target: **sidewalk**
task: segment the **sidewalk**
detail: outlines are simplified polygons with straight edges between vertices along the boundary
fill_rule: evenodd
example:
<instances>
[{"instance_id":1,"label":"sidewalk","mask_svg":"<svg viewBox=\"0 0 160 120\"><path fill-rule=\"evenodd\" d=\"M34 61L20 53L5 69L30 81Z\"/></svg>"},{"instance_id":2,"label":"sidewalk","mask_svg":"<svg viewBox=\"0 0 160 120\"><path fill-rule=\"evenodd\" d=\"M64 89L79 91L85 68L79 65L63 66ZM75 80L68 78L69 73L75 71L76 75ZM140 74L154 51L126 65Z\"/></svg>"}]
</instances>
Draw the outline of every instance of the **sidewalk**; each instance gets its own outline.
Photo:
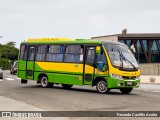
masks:
<instances>
[{"instance_id":1,"label":"sidewalk","mask_svg":"<svg viewBox=\"0 0 160 120\"><path fill-rule=\"evenodd\" d=\"M20 112L23 111L21 112L26 111L45 111L45 110L38 108L23 102L16 100L12 99L2 96L0 96L0 113L8 111L8 112L13 111L18 111ZM22 120L22 119L26 120L30 119L31 120L53 120L53 118L51 117L28 117L30 118L24 117L0 117L1 120ZM69 120L69 118L65 117L54 117L55 120ZM1 114L0 116L2 116Z\"/></svg>"},{"instance_id":2,"label":"sidewalk","mask_svg":"<svg viewBox=\"0 0 160 120\"><path fill-rule=\"evenodd\" d=\"M33 106L17 100L11 99L6 97L0 96L0 111L44 111L44 110Z\"/></svg>"},{"instance_id":3,"label":"sidewalk","mask_svg":"<svg viewBox=\"0 0 160 120\"><path fill-rule=\"evenodd\" d=\"M141 79L141 83L147 83L156 84L160 84L160 76L150 75L141 75L140 78ZM153 82L150 82L151 79L156 81Z\"/></svg>"}]
</instances>

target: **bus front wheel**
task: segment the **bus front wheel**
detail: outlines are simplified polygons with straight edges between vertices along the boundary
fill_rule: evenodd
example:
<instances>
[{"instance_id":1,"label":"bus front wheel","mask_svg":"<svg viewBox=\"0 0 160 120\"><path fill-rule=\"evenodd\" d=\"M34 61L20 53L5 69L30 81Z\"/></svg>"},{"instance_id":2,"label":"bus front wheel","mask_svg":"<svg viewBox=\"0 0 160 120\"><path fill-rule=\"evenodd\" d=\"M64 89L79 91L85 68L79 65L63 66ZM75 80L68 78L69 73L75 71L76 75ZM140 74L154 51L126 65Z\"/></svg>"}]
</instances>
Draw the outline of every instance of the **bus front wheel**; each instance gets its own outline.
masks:
<instances>
[{"instance_id":1,"label":"bus front wheel","mask_svg":"<svg viewBox=\"0 0 160 120\"><path fill-rule=\"evenodd\" d=\"M97 82L96 87L97 91L100 93L105 94L103 93L107 93L111 90L107 88L107 82L103 81L105 80L101 80Z\"/></svg>"},{"instance_id":2,"label":"bus front wheel","mask_svg":"<svg viewBox=\"0 0 160 120\"><path fill-rule=\"evenodd\" d=\"M65 89L69 89L74 85L63 84L62 83L62 87Z\"/></svg>"},{"instance_id":3,"label":"bus front wheel","mask_svg":"<svg viewBox=\"0 0 160 120\"><path fill-rule=\"evenodd\" d=\"M121 88L120 90L123 94L127 94L131 92L133 88Z\"/></svg>"},{"instance_id":4,"label":"bus front wheel","mask_svg":"<svg viewBox=\"0 0 160 120\"><path fill-rule=\"evenodd\" d=\"M52 87L53 87L53 83L48 82L48 77L47 76L43 76L40 78L41 85L43 88Z\"/></svg>"}]
</instances>

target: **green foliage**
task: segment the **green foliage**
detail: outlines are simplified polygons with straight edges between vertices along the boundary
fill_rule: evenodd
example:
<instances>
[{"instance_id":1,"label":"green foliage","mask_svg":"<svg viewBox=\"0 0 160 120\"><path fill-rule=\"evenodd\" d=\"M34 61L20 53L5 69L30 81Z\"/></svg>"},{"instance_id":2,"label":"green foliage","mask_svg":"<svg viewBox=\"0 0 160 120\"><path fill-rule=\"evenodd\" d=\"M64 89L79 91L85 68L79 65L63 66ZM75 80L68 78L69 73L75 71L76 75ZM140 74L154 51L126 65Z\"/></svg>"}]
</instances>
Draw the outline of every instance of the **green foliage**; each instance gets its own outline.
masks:
<instances>
[{"instance_id":1,"label":"green foliage","mask_svg":"<svg viewBox=\"0 0 160 120\"><path fill-rule=\"evenodd\" d=\"M16 42L11 41L7 43L6 44L6 45L13 46L13 48L16 44Z\"/></svg>"},{"instance_id":2,"label":"green foliage","mask_svg":"<svg viewBox=\"0 0 160 120\"><path fill-rule=\"evenodd\" d=\"M18 55L19 51L18 49L12 46L8 45L1 45L0 48L0 58L3 58L13 60L17 60L18 59Z\"/></svg>"},{"instance_id":3,"label":"green foliage","mask_svg":"<svg viewBox=\"0 0 160 120\"><path fill-rule=\"evenodd\" d=\"M19 49L15 47L13 46L15 46L15 42L9 42L5 45L0 44L0 67L3 67L3 69L10 69L10 64L12 63L9 63L9 60L13 61L18 59L18 57Z\"/></svg>"},{"instance_id":4,"label":"green foliage","mask_svg":"<svg viewBox=\"0 0 160 120\"><path fill-rule=\"evenodd\" d=\"M11 64L8 59L0 59L0 67L3 67L3 71L4 70L10 69L11 65Z\"/></svg>"}]
</instances>

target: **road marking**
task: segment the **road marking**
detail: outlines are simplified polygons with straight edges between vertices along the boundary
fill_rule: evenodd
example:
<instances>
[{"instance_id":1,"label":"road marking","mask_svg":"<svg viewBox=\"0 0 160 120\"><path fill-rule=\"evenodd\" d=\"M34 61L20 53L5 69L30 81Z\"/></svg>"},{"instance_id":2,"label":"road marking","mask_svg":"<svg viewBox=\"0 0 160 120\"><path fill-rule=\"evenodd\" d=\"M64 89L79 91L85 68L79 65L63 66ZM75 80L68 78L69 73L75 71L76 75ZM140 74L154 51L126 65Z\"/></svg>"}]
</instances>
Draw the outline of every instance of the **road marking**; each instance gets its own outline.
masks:
<instances>
[{"instance_id":1,"label":"road marking","mask_svg":"<svg viewBox=\"0 0 160 120\"><path fill-rule=\"evenodd\" d=\"M20 80L22 79L20 78L16 78L15 76L15 79Z\"/></svg>"},{"instance_id":2,"label":"road marking","mask_svg":"<svg viewBox=\"0 0 160 120\"><path fill-rule=\"evenodd\" d=\"M12 78L19 80L21 79L19 78L11 75L3 74L6 76Z\"/></svg>"},{"instance_id":3,"label":"road marking","mask_svg":"<svg viewBox=\"0 0 160 120\"><path fill-rule=\"evenodd\" d=\"M14 76L4 74L4 75L9 77L13 77Z\"/></svg>"},{"instance_id":4,"label":"road marking","mask_svg":"<svg viewBox=\"0 0 160 120\"><path fill-rule=\"evenodd\" d=\"M0 79L0 81L3 81L3 79Z\"/></svg>"},{"instance_id":5,"label":"road marking","mask_svg":"<svg viewBox=\"0 0 160 120\"><path fill-rule=\"evenodd\" d=\"M16 79L8 78L4 78L7 80L12 81Z\"/></svg>"}]
</instances>

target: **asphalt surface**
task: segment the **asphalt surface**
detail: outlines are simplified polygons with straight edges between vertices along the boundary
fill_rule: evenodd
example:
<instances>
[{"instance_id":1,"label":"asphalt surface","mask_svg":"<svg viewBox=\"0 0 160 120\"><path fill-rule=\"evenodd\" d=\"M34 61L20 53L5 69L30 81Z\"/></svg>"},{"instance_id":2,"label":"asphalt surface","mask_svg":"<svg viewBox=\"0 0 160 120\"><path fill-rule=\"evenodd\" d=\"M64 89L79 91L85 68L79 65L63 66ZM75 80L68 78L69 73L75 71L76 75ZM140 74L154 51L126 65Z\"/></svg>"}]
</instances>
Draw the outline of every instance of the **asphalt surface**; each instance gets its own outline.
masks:
<instances>
[{"instance_id":1,"label":"asphalt surface","mask_svg":"<svg viewBox=\"0 0 160 120\"><path fill-rule=\"evenodd\" d=\"M28 81L28 84L23 84L19 83L21 82L19 78L18 79L16 75L13 75L9 74L9 71L4 71L4 78L0 80L0 96L2 96L16 100L24 102L28 104L39 108L48 111L94 111L147 111L160 111L160 84L141 84L140 88L136 89L135 89L129 94L123 94L118 90L113 90L108 94L98 94L95 87L85 86L80 87L78 86L74 86L70 90L66 90L61 87L61 85L54 85L53 88L41 88L40 84L38 84L34 81Z\"/></svg>"}]
</instances>

